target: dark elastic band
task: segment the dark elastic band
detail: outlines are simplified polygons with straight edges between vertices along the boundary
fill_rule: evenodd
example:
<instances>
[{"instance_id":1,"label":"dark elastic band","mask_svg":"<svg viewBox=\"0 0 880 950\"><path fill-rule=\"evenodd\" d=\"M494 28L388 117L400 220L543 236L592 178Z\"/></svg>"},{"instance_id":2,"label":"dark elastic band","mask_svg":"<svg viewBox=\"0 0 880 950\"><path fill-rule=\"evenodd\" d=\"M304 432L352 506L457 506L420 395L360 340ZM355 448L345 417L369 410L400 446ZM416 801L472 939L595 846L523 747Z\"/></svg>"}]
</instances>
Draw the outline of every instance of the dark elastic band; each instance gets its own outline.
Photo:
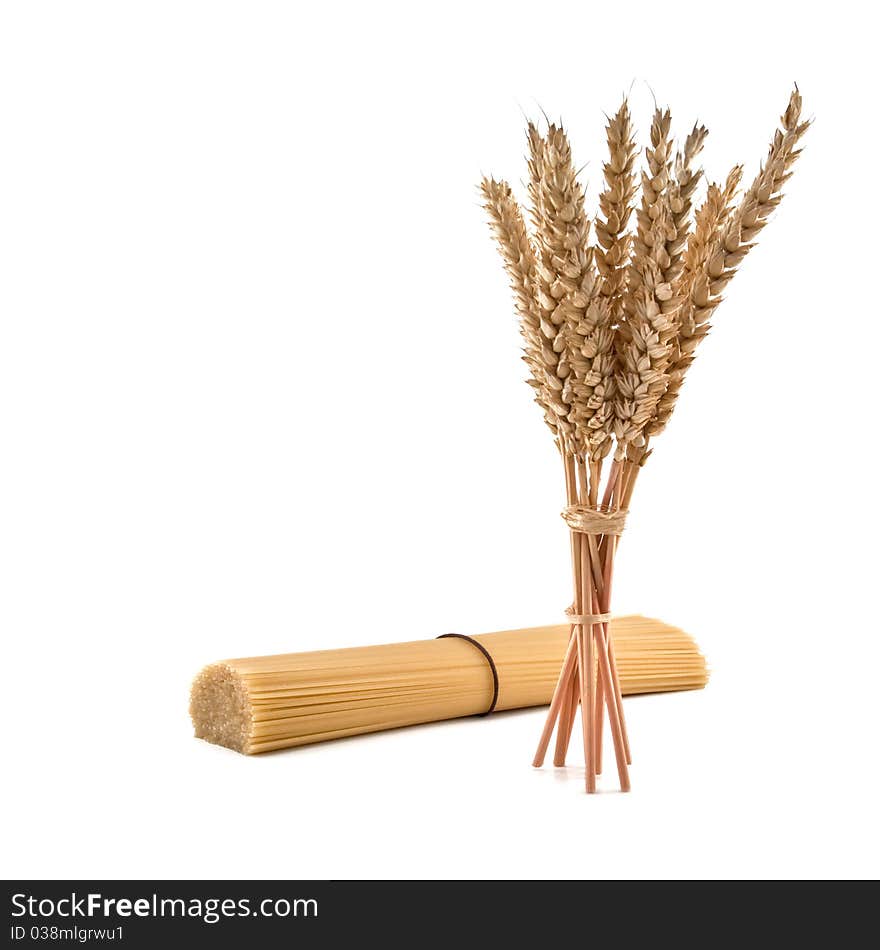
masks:
<instances>
[{"instance_id":1,"label":"dark elastic band","mask_svg":"<svg viewBox=\"0 0 880 950\"><path fill-rule=\"evenodd\" d=\"M496 666L492 657L485 647L479 641L468 636L456 633L446 633L436 638L460 638L470 643L480 651L487 661L489 665L493 680L493 696L489 707L485 712L476 714L482 716L486 716L493 712L497 704L499 693L499 679Z\"/></svg>"}]
</instances>

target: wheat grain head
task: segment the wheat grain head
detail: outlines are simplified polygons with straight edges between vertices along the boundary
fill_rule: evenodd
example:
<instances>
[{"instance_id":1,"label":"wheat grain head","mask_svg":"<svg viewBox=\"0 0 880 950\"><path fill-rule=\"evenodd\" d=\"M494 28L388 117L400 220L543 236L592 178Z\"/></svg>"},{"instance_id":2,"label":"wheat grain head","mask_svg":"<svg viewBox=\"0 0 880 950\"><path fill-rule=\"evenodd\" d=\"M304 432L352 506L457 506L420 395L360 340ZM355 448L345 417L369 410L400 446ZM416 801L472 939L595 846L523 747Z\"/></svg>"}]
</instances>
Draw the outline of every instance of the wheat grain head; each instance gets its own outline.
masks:
<instances>
[{"instance_id":1,"label":"wheat grain head","mask_svg":"<svg viewBox=\"0 0 880 950\"><path fill-rule=\"evenodd\" d=\"M589 223L584 206L584 193L574 168L569 140L562 126L551 124L543 138L532 125L528 132L530 184L539 253L537 272L537 300L541 313L541 328L559 358L558 376L564 380L562 399L568 406L571 436L566 445L567 450L578 458L603 456L610 447L606 418L609 412L608 386L611 373L613 338L608 302L600 296L589 242Z\"/></svg>"},{"instance_id":2,"label":"wheat grain head","mask_svg":"<svg viewBox=\"0 0 880 950\"><path fill-rule=\"evenodd\" d=\"M697 347L710 330L712 314L722 301L724 290L749 252L755 245L757 236L781 201L783 186L791 176L793 166L800 154L798 144L809 126L809 121L801 121L802 100L796 85L760 170L735 210L730 213L730 203L741 176L741 167L735 167L730 174L724 188L709 192L687 253L684 274L684 300L667 393L662 397L656 419L650 424L650 434L658 434L664 428L674 408L687 370L693 361Z\"/></svg>"},{"instance_id":3,"label":"wheat grain head","mask_svg":"<svg viewBox=\"0 0 880 950\"><path fill-rule=\"evenodd\" d=\"M647 427L647 435L652 438L663 431L674 409L686 371L694 359L693 351L683 352L681 343L694 335L694 309L690 296L691 289L709 257L732 207L742 174L742 166L735 166L729 174L723 187L713 183L709 184L706 198L696 213L694 231L689 235L682 270L674 293L683 302L678 313L678 333L672 344L667 389L659 401L654 417Z\"/></svg>"},{"instance_id":4,"label":"wheat grain head","mask_svg":"<svg viewBox=\"0 0 880 950\"><path fill-rule=\"evenodd\" d=\"M595 259L601 280L599 293L610 299L615 317L619 314L623 305L622 296L626 280L626 269L632 237L628 232L628 225L632 214L637 187L634 169L637 147L627 100L625 98L618 111L607 123L606 134L609 158L603 167L605 186L599 197L600 214L596 217L595 228L596 240Z\"/></svg>"},{"instance_id":5,"label":"wheat grain head","mask_svg":"<svg viewBox=\"0 0 880 950\"><path fill-rule=\"evenodd\" d=\"M633 237L626 233L635 194L635 143L626 99L605 128L610 157L604 166L605 187L599 198L595 247L589 246L589 222L564 128L552 123L543 137L531 122L528 127L529 192L535 237L533 242L508 184L485 178L480 188L513 288L533 388L547 420L565 453L598 463L617 439L615 458L644 462L647 440L662 432L675 406L685 376L725 289L782 197L782 189L800 152L797 145L810 123L801 121L801 98L796 86L760 171L735 208L734 202L743 169L736 165L723 185L711 184L690 228L693 197L702 173L695 165L708 131L696 124L678 152L674 151L669 110L655 110L641 178L641 198Z\"/></svg>"},{"instance_id":6,"label":"wheat grain head","mask_svg":"<svg viewBox=\"0 0 880 950\"><path fill-rule=\"evenodd\" d=\"M670 111L657 108L652 122L649 147L645 152L645 166L641 175L641 202L637 214L637 226L628 273L623 317L618 327L615 342L614 415L613 429L617 444L615 457L622 461L631 447L638 449L645 444L643 430L650 421L666 388L671 343L677 331L675 310L679 306L672 289L674 263L671 252L677 235L670 203L671 196L673 151Z\"/></svg>"},{"instance_id":7,"label":"wheat grain head","mask_svg":"<svg viewBox=\"0 0 880 950\"><path fill-rule=\"evenodd\" d=\"M513 290L523 343L524 359L530 371L529 383L535 391L535 400L544 412L545 421L557 437L567 429L568 407L561 401L562 381L556 376L558 356L547 348L547 342L541 333L540 314L535 295L536 263L534 248L528 235L521 211L507 183L484 177L480 187L492 228Z\"/></svg>"}]
</instances>

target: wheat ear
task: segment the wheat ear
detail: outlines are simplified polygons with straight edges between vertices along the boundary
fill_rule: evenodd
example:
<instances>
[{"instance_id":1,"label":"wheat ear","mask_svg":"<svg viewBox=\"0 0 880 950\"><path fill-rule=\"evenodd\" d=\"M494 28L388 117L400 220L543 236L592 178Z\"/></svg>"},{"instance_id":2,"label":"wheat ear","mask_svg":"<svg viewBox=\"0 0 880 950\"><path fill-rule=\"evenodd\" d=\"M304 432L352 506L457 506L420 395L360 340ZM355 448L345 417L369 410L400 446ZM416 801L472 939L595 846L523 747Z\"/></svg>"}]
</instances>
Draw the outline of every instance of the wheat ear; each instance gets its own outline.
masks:
<instances>
[{"instance_id":1,"label":"wheat ear","mask_svg":"<svg viewBox=\"0 0 880 950\"><path fill-rule=\"evenodd\" d=\"M618 111L607 123L606 134L609 157L603 168L605 187L599 197L600 213L595 222L596 247L594 253L600 279L600 293L610 299L615 317L620 314L631 240L628 228L634 205L634 199L637 187L634 169L637 147L627 100L625 98Z\"/></svg>"},{"instance_id":2,"label":"wheat ear","mask_svg":"<svg viewBox=\"0 0 880 950\"><path fill-rule=\"evenodd\" d=\"M540 326L540 315L535 296L535 252L527 232L521 211L507 182L484 178L481 184L481 190L490 221L513 291L523 339L524 359L530 370L529 382L535 393L535 400L544 412L545 422L558 437L560 420L564 421L568 410L561 400L562 383L556 375L557 357L547 350Z\"/></svg>"},{"instance_id":3,"label":"wheat ear","mask_svg":"<svg viewBox=\"0 0 880 950\"><path fill-rule=\"evenodd\" d=\"M692 293L696 313L694 319L697 334L703 328L708 331L708 318L722 300L721 294L742 261L755 244L758 235L782 199L782 188L791 175L792 168L800 153L797 144L811 123L799 121L802 105L800 94L795 86L787 108L781 118L781 128L776 131L765 162L734 213L729 217L715 243L714 252L709 258L695 283Z\"/></svg>"},{"instance_id":4,"label":"wheat ear","mask_svg":"<svg viewBox=\"0 0 880 950\"><path fill-rule=\"evenodd\" d=\"M653 295L658 286L663 284L671 263L666 246L675 238L669 203L671 186L673 179L673 144L671 134L671 115L669 110L657 109L653 117L650 133L650 145L645 151L645 165L641 173L641 202L637 212L637 226L633 246L632 257L627 276L627 314L632 313L644 287Z\"/></svg>"},{"instance_id":5,"label":"wheat ear","mask_svg":"<svg viewBox=\"0 0 880 950\"><path fill-rule=\"evenodd\" d=\"M696 124L675 158L675 172L670 195L670 209L675 236L669 248L671 259L671 273L677 278L680 273L683 255L691 225L691 216L693 196L702 175L702 170L693 166L702 151L709 130L704 127Z\"/></svg>"},{"instance_id":6,"label":"wheat ear","mask_svg":"<svg viewBox=\"0 0 880 950\"><path fill-rule=\"evenodd\" d=\"M645 154L646 164L641 176L642 198L637 214L637 229L628 273L623 320L619 324L615 350L616 362L614 412L614 432L617 442L615 457L619 462L626 457L630 447L641 448L645 443L643 431L652 418L667 385L667 370L671 353L671 344L677 332L676 313L678 302L672 293L673 261L670 251L677 237L670 206L673 152L671 136L671 117L669 111L657 109L653 118L650 135L651 143Z\"/></svg>"},{"instance_id":7,"label":"wheat ear","mask_svg":"<svg viewBox=\"0 0 880 950\"><path fill-rule=\"evenodd\" d=\"M564 380L562 399L569 408L570 436L564 448L577 458L600 457L610 449L608 430L606 388L611 377L613 336L610 306L599 293L589 243L589 221L584 210L584 194L573 165L570 144L563 128L551 123L545 137L540 137L532 125L529 130L530 160L530 184L539 250L537 281L542 330L548 337L554 333L552 347L561 356L558 373Z\"/></svg>"},{"instance_id":8,"label":"wheat ear","mask_svg":"<svg viewBox=\"0 0 880 950\"><path fill-rule=\"evenodd\" d=\"M733 213L728 212L730 203L742 170L736 166L729 176L725 188L707 198L707 205L712 201L715 205L706 208L702 233L694 235L694 260L685 264L685 279L689 281L676 344L676 357L670 369L670 384L662 400L663 406L651 428L653 433L662 431L672 412L687 370L693 361L697 347L710 330L710 318L723 299L723 291L748 253L755 245L757 237L782 199L782 188L791 175L793 166L800 154L797 145L811 123L800 120L802 104L800 94L795 86L760 171ZM719 222L710 238L708 234L714 221Z\"/></svg>"},{"instance_id":9,"label":"wheat ear","mask_svg":"<svg viewBox=\"0 0 880 950\"><path fill-rule=\"evenodd\" d=\"M694 335L694 309L690 298L691 290L697 277L702 271L732 209L734 199L742 174L742 166L735 166L728 175L724 187L712 183L708 186L706 198L696 213L694 229L687 242L682 271L675 292L683 302L679 312L677 337L673 344L666 391L659 401L655 415L646 431L650 438L663 432L675 407L686 372L695 357L693 350L682 349L682 343Z\"/></svg>"}]
</instances>

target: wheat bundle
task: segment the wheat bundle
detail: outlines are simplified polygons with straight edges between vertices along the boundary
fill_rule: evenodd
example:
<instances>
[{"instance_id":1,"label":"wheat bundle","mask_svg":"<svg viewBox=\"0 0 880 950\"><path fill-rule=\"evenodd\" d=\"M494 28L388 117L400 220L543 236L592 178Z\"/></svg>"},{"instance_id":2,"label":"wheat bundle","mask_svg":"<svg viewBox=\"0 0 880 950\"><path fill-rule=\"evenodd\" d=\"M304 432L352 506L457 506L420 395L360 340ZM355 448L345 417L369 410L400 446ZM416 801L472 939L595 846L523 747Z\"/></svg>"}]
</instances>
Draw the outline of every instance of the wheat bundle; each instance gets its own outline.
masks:
<instances>
[{"instance_id":1,"label":"wheat bundle","mask_svg":"<svg viewBox=\"0 0 880 950\"><path fill-rule=\"evenodd\" d=\"M566 500L563 516L570 529L574 598L570 609L570 641L533 764L542 765L554 728L558 732L554 762L564 761L580 706L588 792L595 791L606 711L610 726L621 789L628 790L631 758L622 705L619 664L609 626L614 559L638 475L653 450L648 445L668 424L688 369L724 291L781 197L809 122L801 121L801 98L796 86L757 177L737 201L742 168L735 165L722 184L710 183L700 207L691 215L702 173L695 165L708 131L697 124L678 149L673 142L669 110L656 109L637 186L635 138L626 99L606 127L608 151L594 242L567 136L562 127L551 123L544 135L530 122L527 131L531 234L509 184L485 177L480 188L514 293L531 385L563 460Z\"/></svg>"},{"instance_id":2,"label":"wheat bundle","mask_svg":"<svg viewBox=\"0 0 880 950\"><path fill-rule=\"evenodd\" d=\"M455 636L388 645L229 660L206 667L193 682L190 709L196 736L248 755L397 727L501 710L548 704L571 633L567 625L496 632L467 638ZM691 637L679 629L646 617L616 617L611 626L623 693L649 693L702 688L707 680L706 662Z\"/></svg>"}]
</instances>

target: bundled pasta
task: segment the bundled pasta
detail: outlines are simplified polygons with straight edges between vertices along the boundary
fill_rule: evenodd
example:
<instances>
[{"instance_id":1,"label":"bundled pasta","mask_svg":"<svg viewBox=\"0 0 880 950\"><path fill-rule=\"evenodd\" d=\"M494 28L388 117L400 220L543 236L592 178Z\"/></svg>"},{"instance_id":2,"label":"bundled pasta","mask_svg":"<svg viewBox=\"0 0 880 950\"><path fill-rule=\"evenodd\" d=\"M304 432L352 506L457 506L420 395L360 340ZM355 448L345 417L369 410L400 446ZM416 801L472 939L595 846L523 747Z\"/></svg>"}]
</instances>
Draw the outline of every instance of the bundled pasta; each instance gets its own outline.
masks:
<instances>
[{"instance_id":1,"label":"bundled pasta","mask_svg":"<svg viewBox=\"0 0 880 950\"><path fill-rule=\"evenodd\" d=\"M549 703L569 639L570 627L563 625L496 632L470 637L449 635L436 639L387 645L227 660L205 667L193 682L190 709L196 736L244 753L252 754L402 726ZM648 618L630 616L613 619L611 627L623 694L656 692L703 688L708 679L705 660L691 637L679 629Z\"/></svg>"}]
</instances>

